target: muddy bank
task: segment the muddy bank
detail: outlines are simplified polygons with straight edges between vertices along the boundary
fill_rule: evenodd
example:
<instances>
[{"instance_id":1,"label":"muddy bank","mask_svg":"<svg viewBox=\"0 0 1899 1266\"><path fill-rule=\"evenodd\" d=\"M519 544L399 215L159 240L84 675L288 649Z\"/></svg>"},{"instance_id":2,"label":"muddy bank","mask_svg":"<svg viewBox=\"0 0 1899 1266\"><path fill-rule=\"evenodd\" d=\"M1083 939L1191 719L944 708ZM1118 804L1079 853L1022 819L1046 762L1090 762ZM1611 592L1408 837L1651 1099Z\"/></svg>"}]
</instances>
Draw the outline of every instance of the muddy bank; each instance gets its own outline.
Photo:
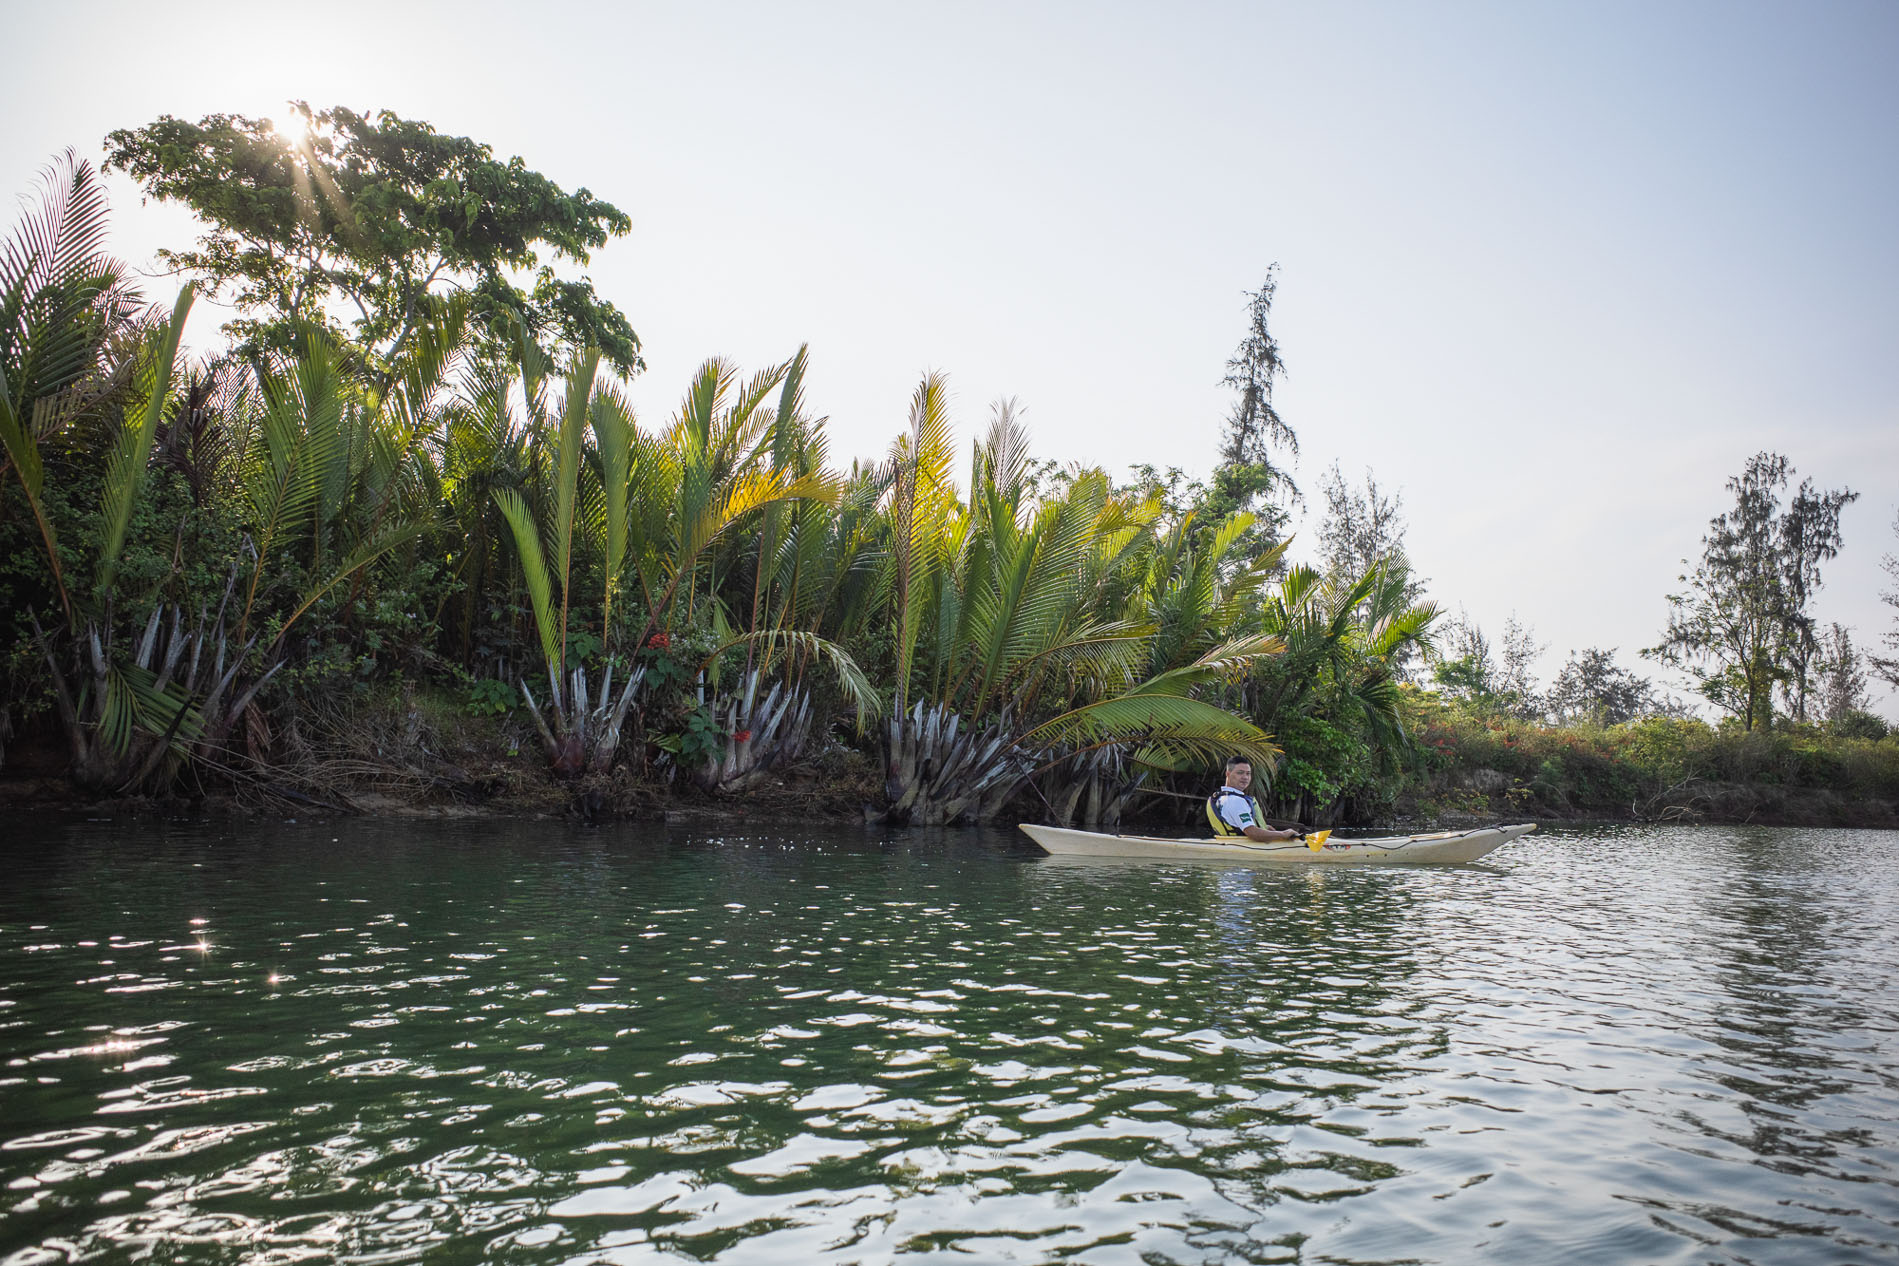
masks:
<instances>
[{"instance_id":1,"label":"muddy bank","mask_svg":"<svg viewBox=\"0 0 1899 1266\"><path fill-rule=\"evenodd\" d=\"M1450 793L1402 798L1396 815L1409 825L1438 824L1447 827L1467 827L1502 821L1657 823L1899 829L1899 799L1851 794L1834 788L1793 786L1780 783L1738 783L1691 778L1625 799L1572 794L1555 788L1522 786L1480 770Z\"/></svg>"},{"instance_id":2,"label":"muddy bank","mask_svg":"<svg viewBox=\"0 0 1899 1266\"><path fill-rule=\"evenodd\" d=\"M173 795L159 798L85 795L68 780L62 751L42 742L11 745L0 773L0 809L78 810L105 815L266 817L327 816L568 818L584 821L753 820L860 821L875 813L882 784L873 760L842 749L758 783L740 796L714 796L661 768L618 767L609 775L565 781L553 777L538 752L510 745L458 744L448 752L415 746L339 756L324 754L293 763L246 762L218 777L185 770Z\"/></svg>"},{"instance_id":3,"label":"muddy bank","mask_svg":"<svg viewBox=\"0 0 1899 1266\"><path fill-rule=\"evenodd\" d=\"M105 816L195 816L245 818L363 815L401 818L524 817L589 821L829 823L880 821L881 793L874 761L850 752L834 769L770 781L741 796L717 796L617 769L613 777L567 785L537 771L504 765L466 778L420 782L399 769L390 777L310 794L265 770L244 786L214 786L164 799L84 797L62 775L0 770L0 813L10 809L82 811ZM1508 821L1658 823L1899 829L1899 801L1851 798L1832 790L1708 783L1673 789L1675 794L1632 805L1527 803L1504 796L1453 805L1407 797L1380 815L1341 821L1347 827L1416 831L1465 828ZM1118 829L1169 835L1193 835L1198 820L1179 811L1179 801L1161 801L1129 816ZM1029 795L1005 811L1001 821L1044 821L1047 812Z\"/></svg>"},{"instance_id":4,"label":"muddy bank","mask_svg":"<svg viewBox=\"0 0 1899 1266\"><path fill-rule=\"evenodd\" d=\"M885 802L881 764L871 753L836 738L823 751L762 778L739 794L710 794L678 772L649 744L606 775L565 782L553 776L538 744L517 719L469 716L403 692L394 707L304 708L273 729L250 733L222 773L186 768L176 781L177 793L163 800L103 799L79 793L67 778L68 749L46 717L8 742L0 772L0 811L30 807L116 814L253 816L556 817L582 821L853 822L880 821ZM1468 743L1450 752L1449 767L1409 771L1370 799L1350 796L1323 808L1304 806L1307 826L1420 831L1522 821L1664 822L1899 829L1899 799L1885 794L1889 782L1828 775L1802 780L1802 767L1764 761L1748 769L1748 780L1645 775L1628 764L1583 765L1557 779L1548 762L1484 763L1480 744ZM1174 836L1196 835L1204 825L1199 795L1218 781L1210 772L1204 787L1183 779L1160 794L1136 796L1118 829ZM1027 788L997 818L1004 822L1049 820L1048 806ZM1291 822L1301 810L1287 805L1277 812Z\"/></svg>"}]
</instances>

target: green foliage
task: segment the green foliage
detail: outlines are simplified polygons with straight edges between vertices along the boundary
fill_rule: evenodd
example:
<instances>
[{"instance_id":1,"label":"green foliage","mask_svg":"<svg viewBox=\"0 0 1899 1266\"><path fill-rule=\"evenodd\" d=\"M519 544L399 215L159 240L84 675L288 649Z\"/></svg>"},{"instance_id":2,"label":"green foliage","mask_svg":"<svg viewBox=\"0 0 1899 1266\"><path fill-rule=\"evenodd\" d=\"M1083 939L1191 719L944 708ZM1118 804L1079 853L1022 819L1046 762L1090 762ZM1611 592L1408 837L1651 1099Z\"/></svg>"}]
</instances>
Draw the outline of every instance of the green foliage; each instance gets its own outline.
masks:
<instances>
[{"instance_id":1,"label":"green foliage","mask_svg":"<svg viewBox=\"0 0 1899 1266\"><path fill-rule=\"evenodd\" d=\"M690 772L733 761L739 682L825 738L857 743L875 718L890 802L922 822L998 813L1027 782L1090 787L1081 814L1107 813L1164 777L1197 787L1228 751L1253 755L1263 798L1310 820L1386 804L1620 806L1691 779L1739 779L1783 787L1899 788L1895 745L1842 687L1830 730L1753 734L1664 718L1617 725L1632 687L1600 651L1578 661L1573 726L1550 731L1521 721L1529 686L1457 643L1437 665L1437 695L1400 683L1437 640L1438 613L1397 547L1396 504L1344 490L1327 568L1289 565L1264 450L1292 439L1270 407L1278 352L1263 328L1270 278L1234 370L1236 451L1207 489L1150 470L1118 488L1100 470L1036 460L1011 402L960 459L951 437L947 382L926 377L886 461L830 468L823 422L805 412L806 351L749 376L716 359L701 366L664 424L641 423L577 309L563 335L581 345L558 372L532 326L504 319L532 296L502 296L482 278L515 270L538 243L575 259L614 231L611 210L584 195L536 212L511 198L568 195L466 143L393 118L309 114L316 138L290 152L265 123L227 117L119 134L116 155L157 194L202 201L213 229L185 262L244 297L249 358L173 371L186 296L170 322L134 322L118 268L102 257L96 179L77 167L0 254L0 440L0 611L13 701L62 710L97 789L162 788L188 759L207 769L273 759L271 727L306 713L374 708L431 688L457 715L534 721L559 774L610 771L623 722L642 764L655 746ZM325 326L326 305L350 288L365 302L347 331ZM452 274L475 298L437 300L429 287ZM558 220L541 238L503 220ZM496 208L468 193L499 181ZM256 250L226 247L254 228Z\"/></svg>"},{"instance_id":2,"label":"green foliage","mask_svg":"<svg viewBox=\"0 0 1899 1266\"><path fill-rule=\"evenodd\" d=\"M1899 689L1899 556L1889 552L1882 556L1881 566L1894 588L1883 591L1880 596L1883 604L1894 609L1893 622L1882 635L1882 643L1891 656L1867 655L1869 669L1889 685ZM1892 527L1895 537L1899 537L1899 511L1896 511Z\"/></svg>"},{"instance_id":3,"label":"green foliage","mask_svg":"<svg viewBox=\"0 0 1899 1266\"><path fill-rule=\"evenodd\" d=\"M1238 512L1255 511L1262 515L1261 526L1247 544L1252 555L1272 544L1284 522L1284 512L1270 502L1280 496L1298 499L1299 491L1288 472L1273 461L1273 450L1283 448L1296 459L1299 449L1296 433L1279 415L1273 403L1274 384L1285 371L1278 345L1269 329L1270 311L1277 285L1276 265L1272 266L1258 291L1248 293L1248 331L1229 362L1223 384L1234 391L1207 509L1215 522Z\"/></svg>"},{"instance_id":4,"label":"green foliage","mask_svg":"<svg viewBox=\"0 0 1899 1266\"><path fill-rule=\"evenodd\" d=\"M1491 687L1491 679L1485 665L1474 655L1467 654L1454 658L1441 659L1431 666L1432 681L1435 686L1453 696L1488 702L1495 697Z\"/></svg>"},{"instance_id":5,"label":"green foliage","mask_svg":"<svg viewBox=\"0 0 1899 1266\"><path fill-rule=\"evenodd\" d=\"M1652 683L1613 664L1614 649L1589 648L1572 654L1552 685L1547 702L1550 715L1559 720L1586 720L1600 726L1621 724L1654 712L1658 706Z\"/></svg>"},{"instance_id":6,"label":"green foliage","mask_svg":"<svg viewBox=\"0 0 1899 1266\"><path fill-rule=\"evenodd\" d=\"M1715 732L1702 721L1686 718L1651 717L1627 726L1627 748L1629 759L1659 782L1669 786L1680 782L1701 767L1700 759L1714 741Z\"/></svg>"},{"instance_id":7,"label":"green foliage","mask_svg":"<svg viewBox=\"0 0 1899 1266\"><path fill-rule=\"evenodd\" d=\"M106 201L103 186L91 168L68 151L63 161L45 173L42 205L28 214L0 246L0 450L38 530L53 593L69 622L75 620L58 535L46 504L45 445L58 443L79 421L113 416L137 360L133 324L137 300L123 265L104 254ZM129 453L119 450L109 495L118 540L101 548L94 557L113 560L123 542L124 520L133 499L126 496L139 472L123 468ZM156 356L145 359L144 396L162 406L164 391L153 392ZM184 297L172 333L182 320ZM100 579L110 580L110 562Z\"/></svg>"},{"instance_id":8,"label":"green foliage","mask_svg":"<svg viewBox=\"0 0 1899 1266\"><path fill-rule=\"evenodd\" d=\"M1811 673L1821 649L1809 604L1820 583L1819 564L1836 556L1841 545L1840 510L1859 495L1847 490L1818 492L1804 480L1783 512L1780 499L1792 472L1785 456L1763 452L1750 459L1742 474L1727 481L1736 504L1710 522L1702 558L1692 574L1682 576L1685 591L1669 596L1670 616L1662 641L1642 654L1688 673L1703 696L1748 729L1767 728L1772 724L1776 687L1782 690L1796 720L1805 721Z\"/></svg>"},{"instance_id":9,"label":"green foliage","mask_svg":"<svg viewBox=\"0 0 1899 1266\"><path fill-rule=\"evenodd\" d=\"M566 639L566 659L575 662L581 662L593 659L605 648L605 644L601 638L591 630L584 627L574 626L569 629Z\"/></svg>"},{"instance_id":10,"label":"green foliage","mask_svg":"<svg viewBox=\"0 0 1899 1266\"><path fill-rule=\"evenodd\" d=\"M299 101L283 118L298 125L287 133L271 120L216 113L192 123L167 115L146 126L112 132L107 167L132 174L151 197L185 203L207 224L195 250L161 252L161 259L232 298L242 316L229 327L249 353L297 348L300 331L344 305L351 311L350 334L380 368L392 363L453 292L465 293L477 324L493 347L510 346L521 327L537 339L567 348L596 346L624 373L639 368L639 340L618 310L595 294L590 281L561 279L542 260L542 253L584 265L593 251L630 229L628 216L583 188L570 193L514 158L500 162L487 146L384 111L365 115L340 107L315 112Z\"/></svg>"},{"instance_id":11,"label":"green foliage","mask_svg":"<svg viewBox=\"0 0 1899 1266\"><path fill-rule=\"evenodd\" d=\"M465 708L471 716L503 715L512 710L520 702L513 687L504 682L490 678L471 680L467 686Z\"/></svg>"},{"instance_id":12,"label":"green foliage","mask_svg":"<svg viewBox=\"0 0 1899 1266\"><path fill-rule=\"evenodd\" d=\"M649 641L649 645L641 653L641 661L644 665L649 689L662 694L675 693L685 688L694 678L695 672L680 656L673 653L671 635L656 634Z\"/></svg>"},{"instance_id":13,"label":"green foliage","mask_svg":"<svg viewBox=\"0 0 1899 1266\"><path fill-rule=\"evenodd\" d=\"M676 732L664 735L656 740L656 746L676 757L681 768L690 770L702 767L723 751L728 735L719 725L711 709L701 706L693 709L685 715L683 728Z\"/></svg>"},{"instance_id":14,"label":"green foliage","mask_svg":"<svg viewBox=\"0 0 1899 1266\"><path fill-rule=\"evenodd\" d=\"M1881 717L1862 710L1849 710L1828 723L1826 731L1840 738L1876 741L1886 738L1893 730Z\"/></svg>"},{"instance_id":15,"label":"green foliage","mask_svg":"<svg viewBox=\"0 0 1899 1266\"><path fill-rule=\"evenodd\" d=\"M1308 715L1295 718L1275 735L1286 753L1272 784L1275 797L1283 801L1305 798L1309 804L1331 806L1349 793L1372 786L1377 773L1371 749L1362 734L1322 718Z\"/></svg>"},{"instance_id":16,"label":"green foliage","mask_svg":"<svg viewBox=\"0 0 1899 1266\"><path fill-rule=\"evenodd\" d=\"M1851 737L1809 728L1748 731L1733 721L1716 727L1694 718L1653 716L1620 725L1600 726L1585 722L1559 727L1477 713L1416 690L1407 692L1406 710L1422 737L1417 757L1406 761L1399 791L1424 801L1466 788L1483 788L1482 805L1470 811L1536 810L1621 816L1666 802L1695 800L1699 788L1741 787L1789 792L1831 792L1851 799L1899 797L1899 740Z\"/></svg>"}]
</instances>

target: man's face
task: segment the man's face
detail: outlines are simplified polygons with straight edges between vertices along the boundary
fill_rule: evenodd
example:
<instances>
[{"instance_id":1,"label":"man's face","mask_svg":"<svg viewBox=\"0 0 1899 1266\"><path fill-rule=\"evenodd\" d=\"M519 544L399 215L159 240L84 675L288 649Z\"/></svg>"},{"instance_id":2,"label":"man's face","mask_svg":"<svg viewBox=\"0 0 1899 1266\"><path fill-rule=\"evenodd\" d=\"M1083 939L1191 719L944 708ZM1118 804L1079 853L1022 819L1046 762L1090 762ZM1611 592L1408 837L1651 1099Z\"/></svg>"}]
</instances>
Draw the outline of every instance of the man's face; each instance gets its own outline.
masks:
<instances>
[{"instance_id":1,"label":"man's face","mask_svg":"<svg viewBox=\"0 0 1899 1266\"><path fill-rule=\"evenodd\" d=\"M1243 791L1250 785L1252 774L1251 765L1243 762L1226 767L1226 785Z\"/></svg>"}]
</instances>

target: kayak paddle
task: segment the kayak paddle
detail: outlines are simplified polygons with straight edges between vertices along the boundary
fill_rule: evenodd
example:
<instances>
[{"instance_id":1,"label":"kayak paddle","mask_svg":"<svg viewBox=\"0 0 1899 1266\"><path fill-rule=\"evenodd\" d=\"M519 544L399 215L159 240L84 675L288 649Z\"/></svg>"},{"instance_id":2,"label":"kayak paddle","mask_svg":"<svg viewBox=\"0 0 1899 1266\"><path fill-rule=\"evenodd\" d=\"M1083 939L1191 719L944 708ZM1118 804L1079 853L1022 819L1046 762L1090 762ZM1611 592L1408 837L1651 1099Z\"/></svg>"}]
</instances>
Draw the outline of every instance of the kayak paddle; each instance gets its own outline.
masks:
<instances>
[{"instance_id":1,"label":"kayak paddle","mask_svg":"<svg viewBox=\"0 0 1899 1266\"><path fill-rule=\"evenodd\" d=\"M1305 837L1308 848L1316 852L1320 850L1331 833L1331 828L1309 834Z\"/></svg>"}]
</instances>

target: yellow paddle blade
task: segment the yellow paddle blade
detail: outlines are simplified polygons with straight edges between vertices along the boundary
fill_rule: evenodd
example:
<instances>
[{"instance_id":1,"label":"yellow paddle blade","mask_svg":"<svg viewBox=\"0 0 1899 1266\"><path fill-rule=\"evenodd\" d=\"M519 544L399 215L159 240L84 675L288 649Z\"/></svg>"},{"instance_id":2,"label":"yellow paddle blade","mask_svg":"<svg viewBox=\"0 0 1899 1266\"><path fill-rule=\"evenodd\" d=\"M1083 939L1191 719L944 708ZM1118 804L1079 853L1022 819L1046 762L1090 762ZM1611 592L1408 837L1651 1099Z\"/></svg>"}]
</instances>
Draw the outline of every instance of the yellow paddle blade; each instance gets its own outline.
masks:
<instances>
[{"instance_id":1,"label":"yellow paddle blade","mask_svg":"<svg viewBox=\"0 0 1899 1266\"><path fill-rule=\"evenodd\" d=\"M1307 847L1316 852L1320 850L1332 831L1328 829L1309 834L1306 838Z\"/></svg>"}]
</instances>

